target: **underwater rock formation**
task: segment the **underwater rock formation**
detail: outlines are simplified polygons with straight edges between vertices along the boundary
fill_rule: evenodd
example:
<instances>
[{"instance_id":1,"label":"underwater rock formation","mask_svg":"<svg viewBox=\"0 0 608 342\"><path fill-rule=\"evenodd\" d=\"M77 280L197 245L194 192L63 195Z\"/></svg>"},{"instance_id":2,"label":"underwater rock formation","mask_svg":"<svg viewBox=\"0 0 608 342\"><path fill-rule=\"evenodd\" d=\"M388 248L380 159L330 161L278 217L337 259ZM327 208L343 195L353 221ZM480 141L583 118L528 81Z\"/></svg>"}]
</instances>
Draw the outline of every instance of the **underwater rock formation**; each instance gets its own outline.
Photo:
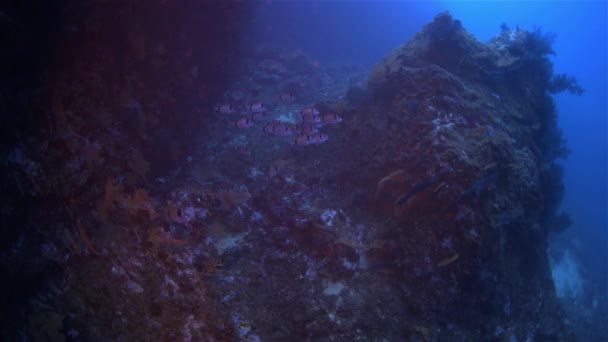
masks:
<instances>
[{"instance_id":1,"label":"underwater rock formation","mask_svg":"<svg viewBox=\"0 0 608 342\"><path fill-rule=\"evenodd\" d=\"M394 275L388 278L400 288L405 312L424 312L439 339L448 338L461 329L467 330L466 339L487 339L513 336L520 339L536 336L568 339L569 333L559 314L546 255L547 235L550 230L565 228L555 224L563 214L556 213L562 194L561 173L555 159L564 155L565 150L556 123L556 114L550 95L554 89L555 79L549 59L551 39L538 31L506 30L486 44L478 42L448 13L439 15L403 46L395 50L373 68L369 76L368 91L373 93L366 104L353 109L348 126L357 128L345 133L345 141L362 146L353 153L340 155L357 172L344 175L351 182L364 184L371 173L380 179L395 170L403 170L399 178L390 180L391 186L383 186L372 203L375 212L397 217L373 234L373 239L390 241L389 245L369 253L369 258L385 265ZM569 85L559 89L582 91L573 78L568 77Z\"/></svg>"},{"instance_id":2,"label":"underwater rock formation","mask_svg":"<svg viewBox=\"0 0 608 342\"><path fill-rule=\"evenodd\" d=\"M366 86L355 67L321 66L301 53L259 48L239 60L236 45L214 37L236 35L239 28L213 19L214 14L248 13L231 2L189 2L176 5L166 1L126 2L117 18L111 1L94 3L93 15L86 20L66 14L78 30L68 32L57 67L49 76L53 91L39 105L48 107L49 126L8 148L4 165L11 172L3 182L22 201L39 210L25 222L23 231L15 231L0 259L8 274L46 281L31 291L32 300L14 304L16 318L2 335L77 340L392 340L570 340L570 331L561 318L545 253L549 231L567 227L568 216L557 211L561 197L561 170L554 161L565 153L550 93L566 90L582 92L574 77L552 74L550 35L506 28L488 43L479 42L448 14L444 12L370 70ZM328 118L324 143L299 146L292 137L265 132L266 120L276 119L283 128L305 117ZM205 34L192 44L196 17L183 14L208 12ZM234 125L242 111L252 116L246 125ZM111 33L100 30L100 22L115 24ZM74 40L81 42L86 51L68 48ZM18 216L17 208L8 208L13 218ZM116 45L113 37L126 33Z\"/></svg>"}]
</instances>

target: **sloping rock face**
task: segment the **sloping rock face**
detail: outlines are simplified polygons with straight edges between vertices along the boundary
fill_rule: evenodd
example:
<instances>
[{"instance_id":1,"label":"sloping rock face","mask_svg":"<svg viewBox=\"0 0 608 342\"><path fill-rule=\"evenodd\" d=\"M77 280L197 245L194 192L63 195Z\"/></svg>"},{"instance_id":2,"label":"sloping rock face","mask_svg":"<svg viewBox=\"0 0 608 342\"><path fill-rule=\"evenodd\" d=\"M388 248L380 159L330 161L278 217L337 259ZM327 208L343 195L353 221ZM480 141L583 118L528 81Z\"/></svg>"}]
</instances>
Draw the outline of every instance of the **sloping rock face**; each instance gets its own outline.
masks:
<instances>
[{"instance_id":1,"label":"sloping rock face","mask_svg":"<svg viewBox=\"0 0 608 342\"><path fill-rule=\"evenodd\" d=\"M467 329L470 337L513 336L524 339L530 336L570 336L563 328L555 298L546 255L546 238L549 231L564 228L568 221L564 214L555 214L561 195L561 171L553 160L564 153L550 93L556 81L546 55L550 53L550 36L537 32L513 31L505 28L501 34L486 44L477 41L463 29L460 23L445 13L439 15L403 46L395 50L373 68L369 78L367 103L352 110L343 139L337 139L340 162L350 166L339 176L361 190L361 196L374 191L370 186L370 179L376 179L374 199L367 201L374 212L392 218L378 230L367 233L380 241L386 241L382 248L370 250L368 257L393 272L390 278L401 290L399 296L406 311L422 313L436 322L448 322Z\"/></svg>"},{"instance_id":2,"label":"sloping rock face","mask_svg":"<svg viewBox=\"0 0 608 342\"><path fill-rule=\"evenodd\" d=\"M49 77L48 112L49 124L12 147L3 164L14 183L6 186L22 203L5 209L7 223L26 212L23 229L13 229L0 258L6 274L36 280L37 286L22 289L32 300L11 303L14 316L2 336L96 341L119 340L271 341L302 340L566 340L571 339L557 305L545 254L547 233L567 226L567 216L555 213L561 197L561 173L553 161L564 153L549 92L581 90L570 76L552 74L550 37L537 32L506 29L486 45L475 40L448 14L443 13L371 70L366 86L355 68L339 66L325 67L298 52L252 51L240 65L234 41L217 41L216 36L237 36L236 28L219 19L234 13L245 15L247 8L227 2L175 4L168 2L91 2L92 16L83 21L70 12L78 30L68 30L65 54ZM315 103L322 115L334 120L321 128L329 140L302 145L294 144L294 137L275 133L274 127L295 127L300 110ZM244 104L252 119L261 101L270 107L264 118L239 128ZM99 27L109 21L113 31L126 34L121 41L128 54L117 53L114 39ZM202 36L193 43L198 15L207 12ZM84 45L84 52L68 49L75 40Z\"/></svg>"}]
</instances>

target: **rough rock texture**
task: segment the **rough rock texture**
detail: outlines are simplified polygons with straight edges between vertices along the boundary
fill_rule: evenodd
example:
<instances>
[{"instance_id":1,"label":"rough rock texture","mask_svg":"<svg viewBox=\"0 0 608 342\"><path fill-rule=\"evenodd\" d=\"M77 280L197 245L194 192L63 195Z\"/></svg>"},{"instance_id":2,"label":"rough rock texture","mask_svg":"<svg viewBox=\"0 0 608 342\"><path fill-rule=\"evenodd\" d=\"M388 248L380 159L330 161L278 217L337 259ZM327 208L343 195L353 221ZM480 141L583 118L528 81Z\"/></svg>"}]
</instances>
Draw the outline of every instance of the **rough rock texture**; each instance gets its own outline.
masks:
<instances>
[{"instance_id":1,"label":"rough rock texture","mask_svg":"<svg viewBox=\"0 0 608 342\"><path fill-rule=\"evenodd\" d=\"M251 13L251 5L233 2L167 1L68 1L36 3L7 2L0 5L0 20L6 52L0 56L3 73L0 101L3 110L0 176L2 191L0 271L4 280L0 291L2 340L62 340L173 339L171 334L182 334L180 329L187 323L189 310L174 302L170 306L185 313L171 316L147 297L123 299L139 289L126 279L133 276L122 270L122 262L134 267L131 259L121 259L129 250L146 260L141 250L130 248L148 238L134 227L152 231L155 227L146 225L151 218L160 216L150 203L157 200L144 190L156 177L176 168L193 149L192 141L209 120L205 119L214 98L223 93L225 84L234 73L240 51L236 40ZM148 316L167 317L166 335L152 329L132 329ZM210 316L208 334L216 337L232 330L222 326L210 300L205 315ZM132 280L148 279L161 273L153 273L155 263L151 261L150 268ZM122 217L123 221L109 219L115 216ZM170 190L162 198L170 198Z\"/></svg>"},{"instance_id":2,"label":"rough rock texture","mask_svg":"<svg viewBox=\"0 0 608 342\"><path fill-rule=\"evenodd\" d=\"M375 238L391 241L388 246L369 256L392 261L390 268L397 276L410 310L421 310L435 322L449 321L479 338L513 334L522 340L530 336L567 336L559 317L546 257L546 237L549 230L562 228L555 213L561 194L560 170L552 161L564 151L547 85L551 82L551 70L544 51L530 49L547 42L541 32L505 31L487 44L476 42L450 15L442 14L404 45L394 51L371 71L368 90L375 93L368 103L355 109L347 122L353 129L343 141L368 148L340 149L340 156L358 172L342 176L363 188L372 174L377 179L392 174L390 183L379 183L380 193L373 205L377 212L389 215L394 211L397 218L391 225L385 225ZM522 45L527 46L512 55L504 51Z\"/></svg>"},{"instance_id":3,"label":"rough rock texture","mask_svg":"<svg viewBox=\"0 0 608 342\"><path fill-rule=\"evenodd\" d=\"M505 30L488 44L478 42L447 14L442 14L371 70L366 86L355 67L321 66L302 54L260 49L246 54L235 80L226 84L224 99L212 85L225 54L205 59L210 52L186 39L192 26L168 30L171 15L182 11L160 0L167 18L145 13L139 1L126 6L118 23L129 26L125 61L118 63L111 38L99 46L84 38L95 52L81 64L61 63L54 79L49 128L11 148L5 164L22 183L20 197L46 210L29 219L22 233L9 242L1 260L8 273L43 278L27 303L14 303L18 317L2 334L40 339L101 341L114 340L276 341L285 340L387 340L392 341L571 340L556 301L545 252L548 231L561 228L567 219L555 212L560 201L561 177L553 159L564 153L549 92L578 89L571 79L553 76L549 59L550 45L543 33ZM322 114L339 113L345 121L321 128L330 140L309 146L295 146L293 136L273 136L262 130L270 119L297 124L299 109L315 104ZM259 100L270 105L266 118L249 128L235 128L244 106ZM211 99L219 99L237 108L233 113L213 112ZM80 32L86 38L101 32L92 18ZM96 4L100 20L113 11L102 2ZM26 259L30 267L20 272L13 262ZM296 95L285 103L277 99L285 90ZM125 73L108 72L117 63ZM212 10L233 10L227 4Z\"/></svg>"}]
</instances>

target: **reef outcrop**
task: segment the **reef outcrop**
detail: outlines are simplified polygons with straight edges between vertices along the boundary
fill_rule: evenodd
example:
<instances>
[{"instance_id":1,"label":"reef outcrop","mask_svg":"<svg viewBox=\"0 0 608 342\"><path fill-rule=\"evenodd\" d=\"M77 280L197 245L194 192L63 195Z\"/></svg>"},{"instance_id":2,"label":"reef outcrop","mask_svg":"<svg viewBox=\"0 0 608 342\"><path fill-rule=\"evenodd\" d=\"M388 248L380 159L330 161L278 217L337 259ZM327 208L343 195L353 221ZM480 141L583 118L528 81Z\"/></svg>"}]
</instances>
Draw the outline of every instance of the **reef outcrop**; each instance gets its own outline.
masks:
<instances>
[{"instance_id":1,"label":"reef outcrop","mask_svg":"<svg viewBox=\"0 0 608 342\"><path fill-rule=\"evenodd\" d=\"M376 191L372 210L394 218L368 238L389 242L381 249L371 251L368 256L394 273L390 279L400 287L404 306L413 312L424 312L432 322L449 322L454 331L437 337L444 338L464 327L467 338L484 339L513 336L523 340L532 335L568 339L568 331L560 317L546 255L547 233L567 227L567 215L556 212L562 195L561 170L554 160L567 154L556 121L556 113L550 96L561 79L569 81L559 89L581 94L582 90L573 78L553 74L550 60L552 36L537 30L532 32L503 28L501 34L486 43L479 42L464 30L460 22L443 12L405 44L392 52L372 69L369 77L367 102L353 108L342 143L340 157L356 171L341 176L364 189L370 178L381 179L399 169L398 177L392 177ZM447 331L441 324L432 331Z\"/></svg>"}]
</instances>

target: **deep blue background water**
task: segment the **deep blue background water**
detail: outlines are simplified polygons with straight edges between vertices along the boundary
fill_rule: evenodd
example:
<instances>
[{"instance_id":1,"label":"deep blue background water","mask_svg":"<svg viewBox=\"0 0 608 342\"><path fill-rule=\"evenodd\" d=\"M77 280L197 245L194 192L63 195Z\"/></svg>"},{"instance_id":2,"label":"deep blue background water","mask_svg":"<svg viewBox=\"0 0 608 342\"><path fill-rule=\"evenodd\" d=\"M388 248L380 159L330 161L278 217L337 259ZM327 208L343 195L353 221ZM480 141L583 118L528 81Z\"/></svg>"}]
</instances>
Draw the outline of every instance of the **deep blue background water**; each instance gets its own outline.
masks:
<instances>
[{"instance_id":1,"label":"deep blue background water","mask_svg":"<svg viewBox=\"0 0 608 342\"><path fill-rule=\"evenodd\" d=\"M585 276L584 282L601 282L604 293L608 287L608 231L607 133L608 127L606 117L608 112L607 95L607 11L607 1L547 1L525 2L520 1L498 2L427 2L337 1L329 2L307 1L266 1L260 3L257 17L251 24L249 42L256 44L273 44L300 50L323 63L356 63L368 67L406 41L426 23L430 22L438 12L449 10L455 18L461 20L465 28L479 40L484 41L499 33L499 26L503 23L529 30L539 25L546 32L556 33L554 64L556 72L575 75L586 91L581 97L565 93L555 96L560 124L572 154L564 160L566 189L563 208L573 216L574 224L555 248L571 249Z\"/></svg>"}]
</instances>

